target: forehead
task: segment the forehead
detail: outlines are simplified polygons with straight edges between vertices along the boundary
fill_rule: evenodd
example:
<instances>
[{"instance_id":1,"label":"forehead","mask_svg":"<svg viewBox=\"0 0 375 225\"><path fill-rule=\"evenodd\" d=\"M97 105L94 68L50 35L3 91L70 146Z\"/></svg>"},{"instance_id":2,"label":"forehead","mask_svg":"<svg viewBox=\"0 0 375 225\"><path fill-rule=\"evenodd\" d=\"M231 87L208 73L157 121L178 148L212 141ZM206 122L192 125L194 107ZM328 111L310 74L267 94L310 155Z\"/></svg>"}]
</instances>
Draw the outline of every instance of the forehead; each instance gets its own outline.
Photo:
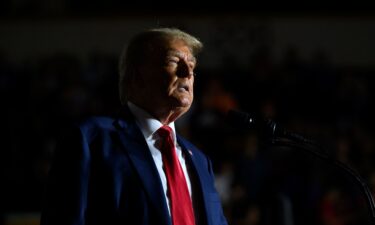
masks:
<instances>
[{"instance_id":1,"label":"forehead","mask_svg":"<svg viewBox=\"0 0 375 225\"><path fill-rule=\"evenodd\" d=\"M194 57L192 51L192 50L188 44L183 40L179 39L165 39L156 44L158 45L157 49L158 53L164 56L169 55L174 55L183 57L192 58Z\"/></svg>"}]
</instances>

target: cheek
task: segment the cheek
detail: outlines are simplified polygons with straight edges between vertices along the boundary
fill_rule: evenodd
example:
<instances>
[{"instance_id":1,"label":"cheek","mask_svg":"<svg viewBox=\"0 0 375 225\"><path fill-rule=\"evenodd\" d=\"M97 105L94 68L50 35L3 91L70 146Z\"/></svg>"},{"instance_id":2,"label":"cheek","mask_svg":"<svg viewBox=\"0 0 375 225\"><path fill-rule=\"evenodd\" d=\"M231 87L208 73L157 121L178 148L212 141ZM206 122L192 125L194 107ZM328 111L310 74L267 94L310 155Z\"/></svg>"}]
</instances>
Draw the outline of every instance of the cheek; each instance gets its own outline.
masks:
<instances>
[{"instance_id":1,"label":"cheek","mask_svg":"<svg viewBox=\"0 0 375 225\"><path fill-rule=\"evenodd\" d=\"M178 83L178 79L170 77L170 78L165 80L165 87L169 87L168 88L170 91L175 90L177 89Z\"/></svg>"},{"instance_id":2,"label":"cheek","mask_svg":"<svg viewBox=\"0 0 375 225\"><path fill-rule=\"evenodd\" d=\"M190 89L191 87L191 92L190 92L193 99L194 93L194 78L193 76L191 81L191 85Z\"/></svg>"},{"instance_id":3,"label":"cheek","mask_svg":"<svg viewBox=\"0 0 375 225\"><path fill-rule=\"evenodd\" d=\"M170 91L173 86L171 80L167 78L163 77L158 77L149 81L149 86L153 87L155 89L159 90L160 93L170 92Z\"/></svg>"}]
</instances>

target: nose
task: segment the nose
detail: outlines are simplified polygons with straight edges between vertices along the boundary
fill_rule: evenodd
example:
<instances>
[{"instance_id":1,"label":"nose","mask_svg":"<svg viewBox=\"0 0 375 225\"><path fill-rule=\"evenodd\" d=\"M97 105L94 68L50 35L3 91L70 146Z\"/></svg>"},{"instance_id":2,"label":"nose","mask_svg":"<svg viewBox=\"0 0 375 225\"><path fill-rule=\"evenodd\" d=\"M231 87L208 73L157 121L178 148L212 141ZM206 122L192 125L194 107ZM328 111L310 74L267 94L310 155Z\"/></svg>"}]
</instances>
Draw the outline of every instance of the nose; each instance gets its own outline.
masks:
<instances>
[{"instance_id":1,"label":"nose","mask_svg":"<svg viewBox=\"0 0 375 225\"><path fill-rule=\"evenodd\" d=\"M178 77L185 77L189 78L193 76L194 74L193 68L190 67L188 63L184 60L180 60L178 66L177 71L176 73Z\"/></svg>"}]
</instances>

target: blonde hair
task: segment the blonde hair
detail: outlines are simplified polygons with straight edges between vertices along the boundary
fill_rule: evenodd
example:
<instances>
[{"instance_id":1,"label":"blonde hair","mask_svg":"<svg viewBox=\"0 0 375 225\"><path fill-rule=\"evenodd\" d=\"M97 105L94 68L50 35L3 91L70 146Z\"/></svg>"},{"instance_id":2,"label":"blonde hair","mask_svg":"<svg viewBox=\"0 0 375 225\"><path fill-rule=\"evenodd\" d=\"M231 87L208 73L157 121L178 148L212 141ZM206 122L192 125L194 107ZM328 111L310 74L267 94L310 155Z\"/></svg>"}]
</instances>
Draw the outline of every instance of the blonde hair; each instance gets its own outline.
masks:
<instances>
[{"instance_id":1,"label":"blonde hair","mask_svg":"<svg viewBox=\"0 0 375 225\"><path fill-rule=\"evenodd\" d=\"M126 104L127 98L129 91L129 85L132 81L134 76L136 76L136 71L142 64L149 55L150 50L158 44L166 40L181 40L185 42L187 46L191 49L193 55L195 56L203 49L203 44L195 37L176 28L157 28L144 31L135 36L129 43L127 47L123 51L120 58L119 65L119 92L121 103L122 105Z\"/></svg>"}]
</instances>

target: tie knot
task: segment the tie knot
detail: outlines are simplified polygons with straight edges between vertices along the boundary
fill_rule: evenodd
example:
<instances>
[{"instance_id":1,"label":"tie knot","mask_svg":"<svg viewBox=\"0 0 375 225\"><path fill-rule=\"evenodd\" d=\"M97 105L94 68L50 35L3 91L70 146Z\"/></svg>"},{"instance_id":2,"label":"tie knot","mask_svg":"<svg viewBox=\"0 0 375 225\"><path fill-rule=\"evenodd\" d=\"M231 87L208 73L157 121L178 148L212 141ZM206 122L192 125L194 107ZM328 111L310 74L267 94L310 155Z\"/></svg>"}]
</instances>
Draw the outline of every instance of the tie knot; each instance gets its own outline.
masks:
<instances>
[{"instance_id":1,"label":"tie knot","mask_svg":"<svg viewBox=\"0 0 375 225\"><path fill-rule=\"evenodd\" d=\"M157 130L157 132L160 136L164 138L170 136L172 134L172 130L171 127L170 127L166 125L165 125L161 127Z\"/></svg>"}]
</instances>

